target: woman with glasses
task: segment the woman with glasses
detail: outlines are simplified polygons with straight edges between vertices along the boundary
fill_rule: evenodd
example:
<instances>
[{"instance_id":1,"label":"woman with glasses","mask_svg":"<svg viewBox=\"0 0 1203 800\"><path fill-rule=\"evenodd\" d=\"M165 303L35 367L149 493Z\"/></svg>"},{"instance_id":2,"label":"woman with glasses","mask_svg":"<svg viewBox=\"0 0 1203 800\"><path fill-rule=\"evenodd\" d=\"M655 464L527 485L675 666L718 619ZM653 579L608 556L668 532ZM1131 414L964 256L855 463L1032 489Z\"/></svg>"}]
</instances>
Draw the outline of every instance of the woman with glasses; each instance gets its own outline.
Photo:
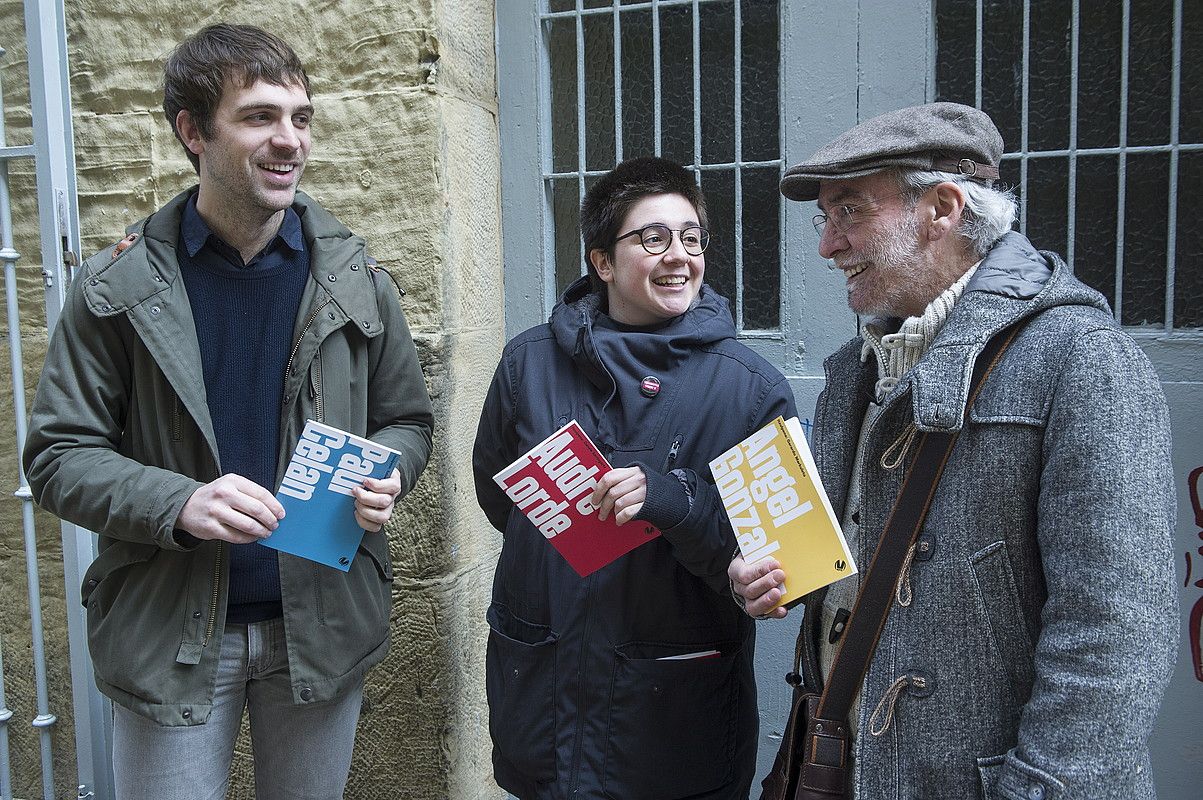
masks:
<instances>
[{"instance_id":1,"label":"woman with glasses","mask_svg":"<svg viewBox=\"0 0 1203 800\"><path fill-rule=\"evenodd\" d=\"M600 179L583 198L580 220L588 274L568 287L547 323L527 331L508 343L490 387L478 429L473 460L477 499L494 526L505 533L488 616L487 684L495 780L522 800L549 798L650 800L746 798L755 767L757 712L752 668L754 624L732 601L725 570L737 548L707 463L779 415L794 415L792 392L778 370L737 341L729 303L703 282L709 235L703 195L688 171L661 158L626 160ZM569 421L576 420L613 466L593 491L599 514L625 524L651 523L663 533L583 579L493 481L493 476Z\"/></svg>"}]
</instances>

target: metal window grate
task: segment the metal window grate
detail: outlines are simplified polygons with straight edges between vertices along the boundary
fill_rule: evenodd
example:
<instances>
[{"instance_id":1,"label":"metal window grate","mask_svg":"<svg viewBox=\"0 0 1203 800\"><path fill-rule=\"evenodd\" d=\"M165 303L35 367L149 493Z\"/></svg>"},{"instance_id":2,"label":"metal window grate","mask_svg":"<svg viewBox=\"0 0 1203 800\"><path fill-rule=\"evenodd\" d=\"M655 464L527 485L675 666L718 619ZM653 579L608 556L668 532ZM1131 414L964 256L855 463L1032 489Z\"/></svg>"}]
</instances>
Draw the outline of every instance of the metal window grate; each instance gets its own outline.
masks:
<instances>
[{"instance_id":1,"label":"metal window grate","mask_svg":"<svg viewBox=\"0 0 1203 800\"><path fill-rule=\"evenodd\" d=\"M781 200L776 189L782 169L779 103L779 10L777 0L652 0L645 2L586 0L548 0L539 17L544 46L543 91L545 120L552 133L545 138L540 156L547 225L545 250L556 264L548 273L545 299L549 306L567 285L585 272L585 257L579 235L578 205L593 181L622 159L643 155L663 156L695 171L706 195L713 241L707 253L707 282L731 300L738 331L776 330L780 325Z\"/></svg>"},{"instance_id":2,"label":"metal window grate","mask_svg":"<svg viewBox=\"0 0 1203 800\"><path fill-rule=\"evenodd\" d=\"M1119 4L1084 4L1077 1L1007 3L975 0L975 14L968 14L964 0L936 0L936 98L975 104L994 117L1012 150L1003 155L1002 180L1017 187L1023 201L1019 228L1039 246L1059 251L1079 277L1106 295L1121 323L1169 331L1203 328L1203 272L1187 267L1203 258L1203 236L1192 226L1178 225L1178 208L1203 199L1203 108L1198 97L1181 91L1203 80L1203 4L1172 0L1125 0ZM975 35L965 29L972 19Z\"/></svg>"}]
</instances>

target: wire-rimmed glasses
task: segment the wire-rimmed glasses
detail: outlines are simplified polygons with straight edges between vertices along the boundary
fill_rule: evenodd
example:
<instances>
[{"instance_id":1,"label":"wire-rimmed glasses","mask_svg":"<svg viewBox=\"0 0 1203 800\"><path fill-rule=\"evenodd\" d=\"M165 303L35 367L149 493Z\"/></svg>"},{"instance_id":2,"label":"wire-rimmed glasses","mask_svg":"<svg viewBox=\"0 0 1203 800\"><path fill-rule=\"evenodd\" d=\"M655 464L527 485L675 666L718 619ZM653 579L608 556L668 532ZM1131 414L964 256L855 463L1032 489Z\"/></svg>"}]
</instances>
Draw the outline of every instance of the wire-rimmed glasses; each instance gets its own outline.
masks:
<instances>
[{"instance_id":1,"label":"wire-rimmed glasses","mask_svg":"<svg viewBox=\"0 0 1203 800\"><path fill-rule=\"evenodd\" d=\"M885 200L912 193L912 189L908 188L902 191L869 200L853 205L843 204L832 207L828 212L815 214L812 218L812 223L817 233L821 236L827 223L831 222L839 233L845 233L858 222L857 214L864 209L878 205Z\"/></svg>"}]
</instances>

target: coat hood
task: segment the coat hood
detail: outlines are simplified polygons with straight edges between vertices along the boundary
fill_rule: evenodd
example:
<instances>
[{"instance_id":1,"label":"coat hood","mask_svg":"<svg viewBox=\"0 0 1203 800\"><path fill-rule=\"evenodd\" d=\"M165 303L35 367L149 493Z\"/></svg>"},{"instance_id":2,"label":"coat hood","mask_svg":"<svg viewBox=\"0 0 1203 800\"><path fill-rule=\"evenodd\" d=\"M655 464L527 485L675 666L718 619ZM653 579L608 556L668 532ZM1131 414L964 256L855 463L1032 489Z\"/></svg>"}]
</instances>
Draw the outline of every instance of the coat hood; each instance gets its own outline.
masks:
<instances>
[{"instance_id":1,"label":"coat hood","mask_svg":"<svg viewBox=\"0 0 1203 800\"><path fill-rule=\"evenodd\" d=\"M549 323L559 348L570 357L595 385L608 388L612 382L599 358L593 333L604 302L603 295L592 290L589 277L583 276L568 287L553 309ZM703 283L695 302L688 311L666 322L662 327L656 328L658 346L663 347L665 361L683 358L692 350L737 336L728 300ZM609 322L611 326L623 328L619 323Z\"/></svg>"},{"instance_id":2,"label":"coat hood","mask_svg":"<svg viewBox=\"0 0 1203 800\"><path fill-rule=\"evenodd\" d=\"M1088 307L1110 316L1111 311L1104 296L1075 278L1063 260L1055 253L1037 250L1025 236L1013 231L1003 236L985 257L927 353L899 388L909 386L913 393L914 417L919 428L926 430L955 430L960 428L974 363L990 338L1003 330L1057 306Z\"/></svg>"}]
</instances>

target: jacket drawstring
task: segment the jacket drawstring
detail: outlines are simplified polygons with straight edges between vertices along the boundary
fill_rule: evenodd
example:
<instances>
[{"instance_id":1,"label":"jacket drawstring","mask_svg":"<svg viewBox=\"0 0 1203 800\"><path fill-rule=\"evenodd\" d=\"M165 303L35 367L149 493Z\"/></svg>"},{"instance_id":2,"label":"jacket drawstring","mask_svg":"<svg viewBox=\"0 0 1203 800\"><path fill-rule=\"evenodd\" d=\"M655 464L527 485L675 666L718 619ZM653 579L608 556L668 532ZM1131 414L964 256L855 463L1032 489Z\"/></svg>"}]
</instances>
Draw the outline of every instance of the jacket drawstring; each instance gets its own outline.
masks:
<instances>
[{"instance_id":1,"label":"jacket drawstring","mask_svg":"<svg viewBox=\"0 0 1203 800\"><path fill-rule=\"evenodd\" d=\"M880 459L880 466L887 471L894 470L903 463L917 432L914 422L910 422L903 431L883 453Z\"/></svg>"},{"instance_id":2,"label":"jacket drawstring","mask_svg":"<svg viewBox=\"0 0 1203 800\"><path fill-rule=\"evenodd\" d=\"M896 586L895 599L900 607L910 607L913 597L912 587L909 573L916 553L917 547L916 543L912 543L902 565Z\"/></svg>"},{"instance_id":3,"label":"jacket drawstring","mask_svg":"<svg viewBox=\"0 0 1203 800\"><path fill-rule=\"evenodd\" d=\"M898 377L884 377L877 380L874 387L874 395L878 402L892 391L896 387L900 380Z\"/></svg>"},{"instance_id":4,"label":"jacket drawstring","mask_svg":"<svg viewBox=\"0 0 1203 800\"><path fill-rule=\"evenodd\" d=\"M874 737L879 737L885 734L892 724L897 700L903 690L913 681L917 688L924 688L926 681L922 676L902 675L893 682L875 708L870 718L870 732ZM884 710L884 719L879 719Z\"/></svg>"}]
</instances>

